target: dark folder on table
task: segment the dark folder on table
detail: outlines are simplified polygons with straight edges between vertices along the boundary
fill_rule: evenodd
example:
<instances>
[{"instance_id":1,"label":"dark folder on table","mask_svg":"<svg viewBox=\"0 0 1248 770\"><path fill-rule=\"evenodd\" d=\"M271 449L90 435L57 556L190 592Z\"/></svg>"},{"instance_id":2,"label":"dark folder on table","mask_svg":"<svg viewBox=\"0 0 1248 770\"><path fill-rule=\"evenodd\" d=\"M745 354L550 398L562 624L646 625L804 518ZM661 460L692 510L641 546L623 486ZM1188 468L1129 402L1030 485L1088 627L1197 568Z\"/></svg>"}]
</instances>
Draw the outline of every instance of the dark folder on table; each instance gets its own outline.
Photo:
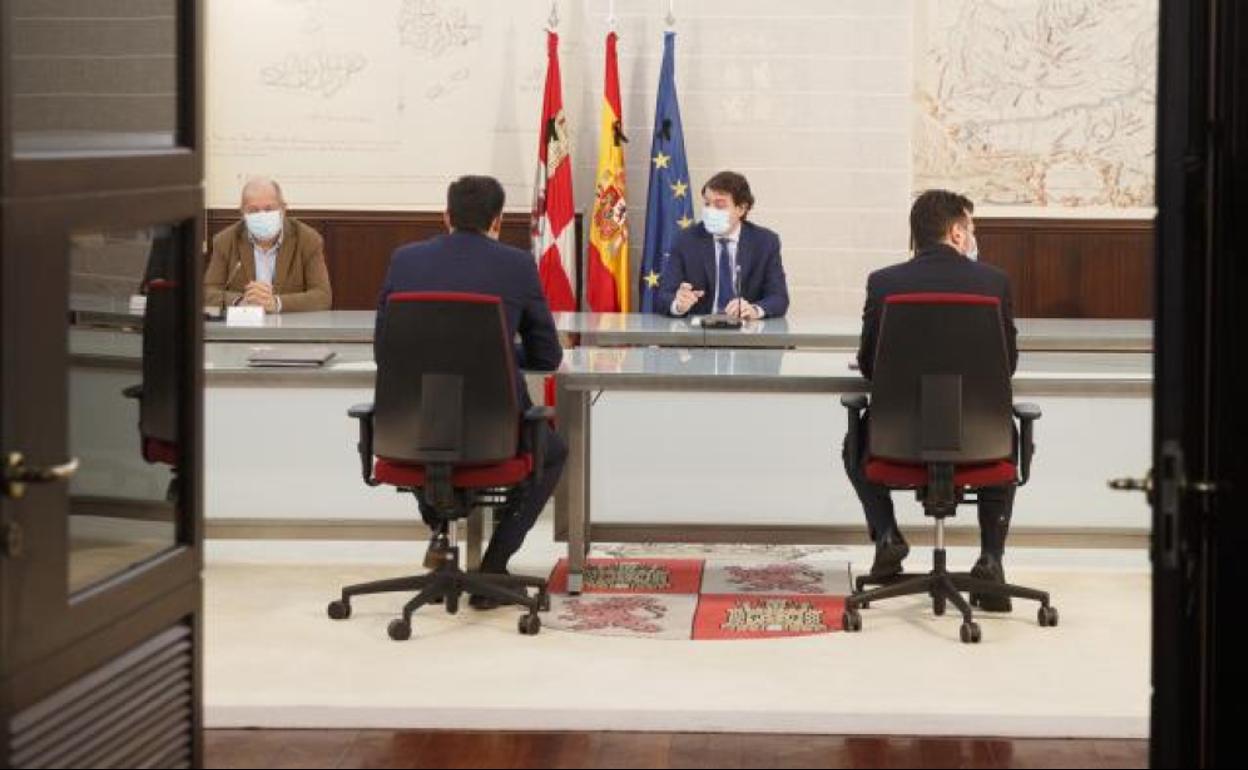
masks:
<instances>
[{"instance_id":1,"label":"dark folder on table","mask_svg":"<svg viewBox=\"0 0 1248 770\"><path fill-rule=\"evenodd\" d=\"M295 368L304 367L313 368L321 366L334 357L335 353L326 346L306 345L283 345L277 346L253 348L248 355L247 362L250 367L288 367Z\"/></svg>"}]
</instances>

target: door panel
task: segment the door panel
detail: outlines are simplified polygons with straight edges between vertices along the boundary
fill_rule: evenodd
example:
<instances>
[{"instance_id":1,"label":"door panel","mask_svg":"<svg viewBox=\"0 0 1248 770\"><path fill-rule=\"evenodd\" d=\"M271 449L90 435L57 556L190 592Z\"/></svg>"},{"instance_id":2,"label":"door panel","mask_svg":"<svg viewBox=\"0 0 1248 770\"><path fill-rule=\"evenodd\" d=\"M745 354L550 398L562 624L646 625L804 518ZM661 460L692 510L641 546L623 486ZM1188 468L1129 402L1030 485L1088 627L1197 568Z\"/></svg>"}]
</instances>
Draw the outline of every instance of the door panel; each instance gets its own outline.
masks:
<instances>
[{"instance_id":1,"label":"door panel","mask_svg":"<svg viewBox=\"0 0 1248 770\"><path fill-rule=\"evenodd\" d=\"M28 767L200 763L202 464L202 294L198 255L202 241L201 8L195 0L17 1L0 5L0 164L0 458L5 459L5 483L0 495L0 764Z\"/></svg>"}]
</instances>

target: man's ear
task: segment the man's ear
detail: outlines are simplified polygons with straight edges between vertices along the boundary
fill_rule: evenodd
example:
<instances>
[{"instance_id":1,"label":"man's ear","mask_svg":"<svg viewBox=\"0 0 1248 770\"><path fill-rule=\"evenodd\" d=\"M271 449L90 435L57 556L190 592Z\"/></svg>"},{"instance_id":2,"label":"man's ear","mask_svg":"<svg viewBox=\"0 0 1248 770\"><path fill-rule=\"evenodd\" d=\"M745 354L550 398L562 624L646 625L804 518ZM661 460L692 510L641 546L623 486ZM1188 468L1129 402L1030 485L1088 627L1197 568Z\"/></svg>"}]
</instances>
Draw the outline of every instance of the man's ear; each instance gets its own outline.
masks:
<instances>
[{"instance_id":1,"label":"man's ear","mask_svg":"<svg viewBox=\"0 0 1248 770\"><path fill-rule=\"evenodd\" d=\"M490 231L490 236L497 240L501 236L502 217L501 213L491 222Z\"/></svg>"}]
</instances>

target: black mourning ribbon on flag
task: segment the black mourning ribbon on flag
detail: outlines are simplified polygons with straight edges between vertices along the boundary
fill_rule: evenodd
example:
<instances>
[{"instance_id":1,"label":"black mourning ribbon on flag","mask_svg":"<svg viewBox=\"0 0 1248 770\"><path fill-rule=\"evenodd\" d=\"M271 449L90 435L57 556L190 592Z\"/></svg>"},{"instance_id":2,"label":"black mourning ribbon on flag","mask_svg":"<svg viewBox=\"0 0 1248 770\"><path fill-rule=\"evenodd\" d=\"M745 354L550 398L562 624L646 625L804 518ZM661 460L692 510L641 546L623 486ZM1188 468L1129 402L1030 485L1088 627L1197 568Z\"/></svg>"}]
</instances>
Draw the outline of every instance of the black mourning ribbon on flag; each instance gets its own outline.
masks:
<instances>
[{"instance_id":1,"label":"black mourning ribbon on flag","mask_svg":"<svg viewBox=\"0 0 1248 770\"><path fill-rule=\"evenodd\" d=\"M552 117L548 119L546 127L546 135L548 140L556 136L556 124L555 119Z\"/></svg>"},{"instance_id":2,"label":"black mourning ribbon on flag","mask_svg":"<svg viewBox=\"0 0 1248 770\"><path fill-rule=\"evenodd\" d=\"M669 118L662 121L661 131L664 141L671 141L671 126L672 122Z\"/></svg>"},{"instance_id":3,"label":"black mourning ribbon on flag","mask_svg":"<svg viewBox=\"0 0 1248 770\"><path fill-rule=\"evenodd\" d=\"M612 126L614 145L618 147L623 143L627 143L628 141L627 137L623 133L621 124L618 120L613 122Z\"/></svg>"}]
</instances>

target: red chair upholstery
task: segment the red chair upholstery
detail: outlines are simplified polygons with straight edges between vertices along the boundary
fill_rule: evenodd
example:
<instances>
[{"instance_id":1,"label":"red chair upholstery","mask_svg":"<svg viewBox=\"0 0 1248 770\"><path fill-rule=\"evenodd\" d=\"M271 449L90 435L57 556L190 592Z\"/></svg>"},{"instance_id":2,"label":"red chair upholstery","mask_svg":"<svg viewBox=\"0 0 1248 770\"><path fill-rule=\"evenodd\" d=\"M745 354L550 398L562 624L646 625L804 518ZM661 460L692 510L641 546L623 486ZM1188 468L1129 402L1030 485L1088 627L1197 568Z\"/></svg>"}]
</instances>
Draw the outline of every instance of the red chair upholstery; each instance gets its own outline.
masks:
<instances>
[{"instance_id":1,"label":"red chair upholstery","mask_svg":"<svg viewBox=\"0 0 1248 770\"><path fill-rule=\"evenodd\" d=\"M176 501L179 488L178 472L179 448L177 441L179 428L179 373L177 369L177 338L173 332L177 327L181 298L176 281L156 277L145 284L146 300L143 322L141 373L143 382L123 389L123 396L138 401L139 452L146 462L171 466L173 473L166 492L167 501Z\"/></svg>"},{"instance_id":2,"label":"red chair upholstery","mask_svg":"<svg viewBox=\"0 0 1248 770\"><path fill-rule=\"evenodd\" d=\"M1012 405L1009 368L999 303L996 297L955 293L916 293L887 296L881 321L869 399L860 393L841 397L849 412L848 465L861 471L866 480L893 489L916 490L926 514L936 520L936 546L931 573L885 577L859 576L854 594L847 599L841 625L848 631L861 630L860 610L881 599L918 594L931 595L934 613L944 614L946 601L953 603L963 615L961 638L967 642L979 642L981 633L962 590L980 596L1027 598L1040 601L1040 625L1055 625L1057 616L1046 593L947 571L943 523L975 489L1024 484L1029 476L1032 447L1032 425L1040 410L1032 405ZM864 590L866 585L883 583L878 589ZM869 431L865 443L859 439L862 430ZM1016 441L1014 417L1020 422Z\"/></svg>"},{"instance_id":3,"label":"red chair upholstery","mask_svg":"<svg viewBox=\"0 0 1248 770\"><path fill-rule=\"evenodd\" d=\"M480 508L506 509L543 466L542 432L534 428L553 413L546 407L530 408L521 419L513 343L498 296L448 292L404 292L389 295L379 323L375 349L377 372L374 403L352 407L347 414L360 422L359 454L363 479L370 486L385 484L413 493L424 505L434 532L426 563L432 572L343 587L340 599L330 603L327 614L335 620L350 617L352 596L397 591L418 591L387 630L393 640L410 638L412 613L421 606L440 601L448 612L456 613L462 592L527 608L518 625L522 634L536 634L540 628L539 612L549 607L545 581L516 575L469 572L460 569L452 522Z\"/></svg>"},{"instance_id":4,"label":"red chair upholstery","mask_svg":"<svg viewBox=\"0 0 1248 770\"><path fill-rule=\"evenodd\" d=\"M176 444L151 438L143 438L142 456L147 462L164 464L174 466L178 465L178 448Z\"/></svg>"},{"instance_id":5,"label":"red chair upholstery","mask_svg":"<svg viewBox=\"0 0 1248 770\"><path fill-rule=\"evenodd\" d=\"M917 488L926 486L929 480L929 468L923 465L894 462L872 458L867 461L865 473L868 480L894 488ZM998 461L990 463L954 466L954 486L967 487L998 486L1014 483L1017 477L1017 465L1007 461Z\"/></svg>"},{"instance_id":6,"label":"red chair upholstery","mask_svg":"<svg viewBox=\"0 0 1248 770\"><path fill-rule=\"evenodd\" d=\"M451 485L457 488L486 488L518 485L529 477L533 470L532 454L525 453L504 462L479 466L456 466L451 475ZM379 458L375 461L373 477L376 481L400 487L423 487L428 479L426 466L400 463Z\"/></svg>"}]
</instances>

